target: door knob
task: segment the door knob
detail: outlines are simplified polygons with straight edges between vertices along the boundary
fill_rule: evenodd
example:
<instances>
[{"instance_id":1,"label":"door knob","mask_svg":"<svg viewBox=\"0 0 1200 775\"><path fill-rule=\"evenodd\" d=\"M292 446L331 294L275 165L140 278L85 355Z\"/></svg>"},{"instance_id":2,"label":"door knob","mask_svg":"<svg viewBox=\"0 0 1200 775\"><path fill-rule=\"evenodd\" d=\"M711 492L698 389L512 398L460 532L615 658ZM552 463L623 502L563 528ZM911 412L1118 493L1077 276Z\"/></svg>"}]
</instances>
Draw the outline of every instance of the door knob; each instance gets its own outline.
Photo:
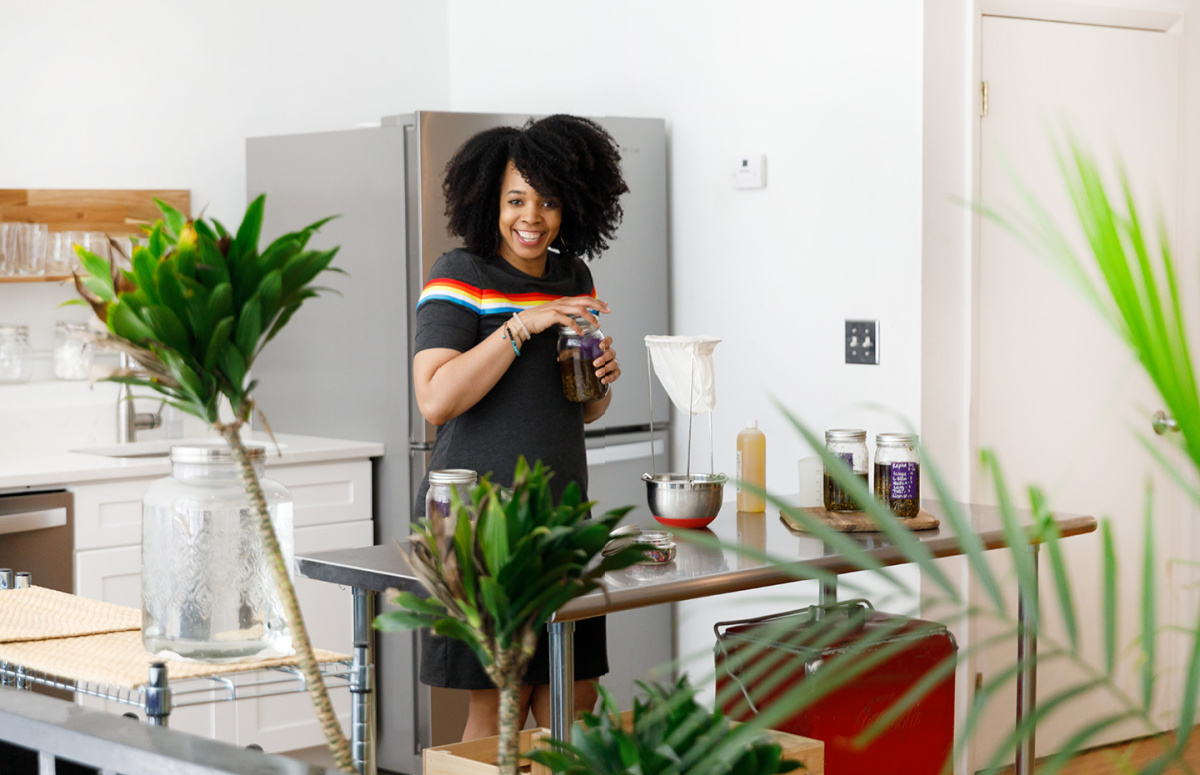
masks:
<instances>
[{"instance_id":1,"label":"door knob","mask_svg":"<svg viewBox=\"0 0 1200 775\"><path fill-rule=\"evenodd\" d=\"M1168 415L1163 410L1159 410L1152 416L1152 427L1156 434L1162 435L1170 431L1178 432L1180 430L1174 418Z\"/></svg>"}]
</instances>

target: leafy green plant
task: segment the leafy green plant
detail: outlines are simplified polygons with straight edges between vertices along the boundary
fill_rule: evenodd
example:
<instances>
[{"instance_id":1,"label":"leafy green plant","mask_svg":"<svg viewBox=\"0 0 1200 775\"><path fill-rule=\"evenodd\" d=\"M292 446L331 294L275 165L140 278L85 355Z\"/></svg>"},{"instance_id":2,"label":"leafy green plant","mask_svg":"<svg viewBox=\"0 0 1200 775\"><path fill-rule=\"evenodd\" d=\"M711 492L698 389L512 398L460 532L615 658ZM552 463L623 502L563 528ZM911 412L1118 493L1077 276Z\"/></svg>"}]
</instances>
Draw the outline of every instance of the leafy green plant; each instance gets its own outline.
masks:
<instances>
[{"instance_id":1,"label":"leafy green plant","mask_svg":"<svg viewBox=\"0 0 1200 775\"><path fill-rule=\"evenodd\" d=\"M221 434L233 452L250 505L254 511L275 586L279 593L311 698L337 764L342 770L353 771L350 747L334 714L270 519L260 484L239 433L257 409L252 395L257 382L249 379L251 367L265 345L284 327L300 306L323 290L311 284L323 271L341 271L329 266L338 249L309 250L306 244L327 219L275 239L261 254L259 248L265 199L262 195L250 204L235 235L218 221L192 220L162 201L155 200L164 216L133 249L128 270L77 246L84 273L73 278L82 298L106 327L102 342L129 355L140 369L118 369L106 379L150 389L162 395L165 401L202 419ZM228 400L233 419L221 419L221 398Z\"/></svg>"},{"instance_id":2,"label":"leafy green plant","mask_svg":"<svg viewBox=\"0 0 1200 775\"><path fill-rule=\"evenodd\" d=\"M539 460L531 467L522 457L517 464L510 495L484 477L471 492L471 503L463 503L452 489L451 516L435 513L413 526L408 555L413 570L431 597L427 598L401 591L394 601L403 609L379 615L374 626L385 631L431 627L435 633L467 642L500 692L500 733L498 762L501 774L514 775L518 765L519 689L542 628L557 609L570 600L597 588L604 573L631 565L643 557L643 551L630 546L605 556L601 554L613 529L630 508L609 511L596 519L587 519L592 502L583 502L577 484L569 483L558 505L553 502L549 486L550 473Z\"/></svg>"},{"instance_id":3,"label":"leafy green plant","mask_svg":"<svg viewBox=\"0 0 1200 775\"><path fill-rule=\"evenodd\" d=\"M613 775L636 772L646 775L771 775L793 771L803 765L782 758L782 747L773 741L757 726L733 724L719 712L712 711L696 703L694 691L685 675L673 686L639 683L645 697L635 699L631 724L625 724L611 694L600 686L601 713L586 713L572 728L571 742L551 741L553 747L528 753L526 757L564 775Z\"/></svg>"},{"instance_id":4,"label":"leafy green plant","mask_svg":"<svg viewBox=\"0 0 1200 775\"><path fill-rule=\"evenodd\" d=\"M1024 548L1029 539L1042 544L1050 572L1042 578L1042 607L1033 613L1035 635L1040 641L1035 663L1040 671L1071 667L1069 683L1039 696L1036 708L986 759L985 770L995 767L1015 750L1021 740L1052 716L1072 720L1071 703L1104 694L1113 708L1077 722L1060 751L1038 766L1038 773L1055 773L1107 729L1133 720L1149 735L1163 731L1152 705L1159 692L1164 623L1158 620L1156 571L1162 560L1153 539L1154 506L1148 490L1143 513L1144 537L1139 556L1140 578L1137 643L1120 641L1116 583L1119 551L1109 519L1100 519L1102 609L1080 612L1048 501L1039 488L1029 486L1022 499L1014 493L994 455L984 451L981 463L993 489L1018 588L1028 597L1039 584L1033 558ZM1194 503L1200 504L1200 492L1193 483L1200 472L1200 398L1186 334L1181 290L1166 231L1160 224L1156 240L1149 239L1125 176L1115 196L1107 188L1094 158L1076 142L1059 153L1061 169L1087 249L1075 252L1068 231L1051 221L1032 193L1026 190L1020 210L1012 213L984 210L1034 250L1054 260L1073 277L1135 355L1165 401L1181 432L1174 440L1195 470L1183 471L1143 435L1141 442ZM1005 580L998 577L932 457L922 454L925 479L932 484L945 516L942 530L956 535L960 551L983 593L982 599L969 599L922 545L913 538L804 424L781 407L795 428L822 457L827 470L873 518L899 556L918 565L933 589L922 589L922 598L950 616L984 617L998 624L997 634L949 658L884 713L859 739L866 743L920 699L961 660L1000 643L1011 644L1023 631L1002 591ZM1200 622L1182 629L1187 641L1187 664L1178 709L1169 726L1178 732L1140 772L1161 773L1172 767L1193 771L1182 755L1193 726L1200 683ZM757 721L769 727L852 680L870 665L856 660L831 660L757 716ZM851 537L835 531L782 499L768 495L769 500L859 569L870 570L891 591L907 596L917 592ZM982 723L986 707L1023 667L1015 662L978 686L956 741L956 754ZM745 661L748 682L757 682L764 694L782 686L779 657L763 652ZM1088 616L1098 617L1102 662L1093 664L1082 654L1083 623ZM1140 678L1136 692L1127 692L1115 678L1122 663L1133 666ZM1063 624L1061 636L1043 629L1041 613L1056 606ZM878 659L891 658L902 646L873 650ZM879 646L887 635L882 632L863 647ZM798 577L821 577L816 569L798 571ZM1034 519L1020 517L1019 500ZM825 637L832 643L841 634L832 629Z\"/></svg>"}]
</instances>

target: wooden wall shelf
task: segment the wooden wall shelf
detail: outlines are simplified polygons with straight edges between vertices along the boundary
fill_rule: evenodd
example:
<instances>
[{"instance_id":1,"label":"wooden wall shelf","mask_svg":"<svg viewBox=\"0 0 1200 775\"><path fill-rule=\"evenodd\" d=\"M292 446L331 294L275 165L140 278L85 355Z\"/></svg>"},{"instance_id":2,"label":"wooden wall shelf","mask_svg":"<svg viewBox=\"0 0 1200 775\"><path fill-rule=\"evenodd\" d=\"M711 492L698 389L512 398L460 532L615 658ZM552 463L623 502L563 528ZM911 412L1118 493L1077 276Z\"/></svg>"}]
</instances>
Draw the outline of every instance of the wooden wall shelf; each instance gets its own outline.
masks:
<instances>
[{"instance_id":1,"label":"wooden wall shelf","mask_svg":"<svg viewBox=\"0 0 1200 775\"><path fill-rule=\"evenodd\" d=\"M73 231L102 231L114 236L142 235L142 225L150 225L162 216L153 199L161 199L190 217L190 190L14 189L0 189L0 222L47 223L51 232ZM72 277L67 276L0 276L0 284L69 281Z\"/></svg>"}]
</instances>

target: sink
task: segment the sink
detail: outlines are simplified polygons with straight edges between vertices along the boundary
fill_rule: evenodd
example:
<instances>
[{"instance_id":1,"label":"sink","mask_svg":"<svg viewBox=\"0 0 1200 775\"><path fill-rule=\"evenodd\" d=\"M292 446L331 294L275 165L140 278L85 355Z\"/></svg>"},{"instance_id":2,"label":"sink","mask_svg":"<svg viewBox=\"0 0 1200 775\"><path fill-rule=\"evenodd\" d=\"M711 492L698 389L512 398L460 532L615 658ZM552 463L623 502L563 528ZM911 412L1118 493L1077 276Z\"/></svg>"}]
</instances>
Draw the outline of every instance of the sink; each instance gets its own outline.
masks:
<instances>
[{"instance_id":1,"label":"sink","mask_svg":"<svg viewBox=\"0 0 1200 775\"><path fill-rule=\"evenodd\" d=\"M171 447L181 445L220 443L220 438L213 436L205 436L185 439L160 439L70 450L75 453L117 458L166 458L170 453ZM271 449L275 446L267 442L267 448ZM279 444L279 448L285 448L287 444ZM262 443L251 441L247 443Z\"/></svg>"}]
</instances>

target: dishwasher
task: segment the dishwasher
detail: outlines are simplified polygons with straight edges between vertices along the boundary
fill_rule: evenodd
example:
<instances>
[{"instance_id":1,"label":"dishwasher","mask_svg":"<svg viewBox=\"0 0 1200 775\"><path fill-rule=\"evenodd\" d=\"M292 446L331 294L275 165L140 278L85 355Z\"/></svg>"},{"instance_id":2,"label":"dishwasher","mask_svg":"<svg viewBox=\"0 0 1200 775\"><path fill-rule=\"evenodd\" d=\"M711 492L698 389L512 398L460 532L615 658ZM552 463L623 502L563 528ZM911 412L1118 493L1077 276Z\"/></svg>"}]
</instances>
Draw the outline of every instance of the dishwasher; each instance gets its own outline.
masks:
<instances>
[{"instance_id":1,"label":"dishwasher","mask_svg":"<svg viewBox=\"0 0 1200 775\"><path fill-rule=\"evenodd\" d=\"M73 594L73 494L65 490L46 491L22 491L0 495L0 568L9 568L16 572L30 572L35 585Z\"/></svg>"}]
</instances>

